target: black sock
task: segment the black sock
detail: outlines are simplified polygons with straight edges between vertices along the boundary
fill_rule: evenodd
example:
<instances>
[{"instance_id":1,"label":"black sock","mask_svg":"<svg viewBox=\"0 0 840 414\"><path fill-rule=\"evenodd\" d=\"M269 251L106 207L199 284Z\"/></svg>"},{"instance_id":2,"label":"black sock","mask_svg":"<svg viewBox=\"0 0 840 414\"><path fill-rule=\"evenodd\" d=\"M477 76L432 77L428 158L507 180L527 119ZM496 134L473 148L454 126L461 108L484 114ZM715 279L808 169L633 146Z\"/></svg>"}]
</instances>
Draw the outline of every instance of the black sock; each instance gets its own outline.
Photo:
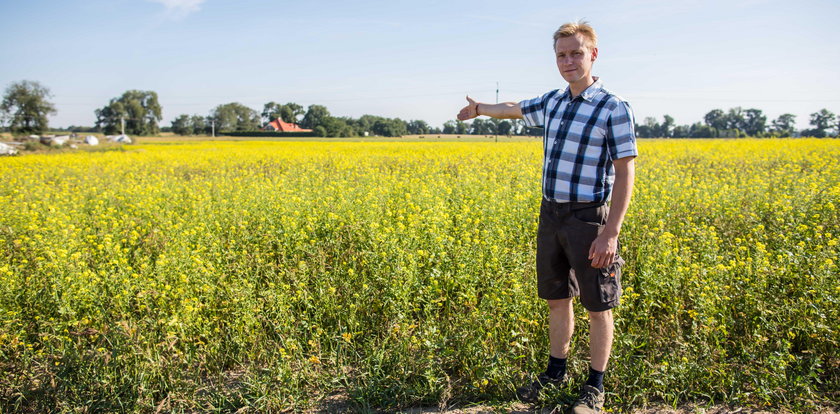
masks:
<instances>
[{"instance_id":1,"label":"black sock","mask_svg":"<svg viewBox=\"0 0 840 414\"><path fill-rule=\"evenodd\" d=\"M589 385L598 389L599 391L604 392L603 381L604 371L600 371L594 370L590 365L589 373L589 377L585 385Z\"/></svg>"},{"instance_id":2,"label":"black sock","mask_svg":"<svg viewBox=\"0 0 840 414\"><path fill-rule=\"evenodd\" d=\"M548 366L545 373L548 376L555 379L560 378L565 375L566 371L566 366L567 358L556 358L550 355Z\"/></svg>"}]
</instances>

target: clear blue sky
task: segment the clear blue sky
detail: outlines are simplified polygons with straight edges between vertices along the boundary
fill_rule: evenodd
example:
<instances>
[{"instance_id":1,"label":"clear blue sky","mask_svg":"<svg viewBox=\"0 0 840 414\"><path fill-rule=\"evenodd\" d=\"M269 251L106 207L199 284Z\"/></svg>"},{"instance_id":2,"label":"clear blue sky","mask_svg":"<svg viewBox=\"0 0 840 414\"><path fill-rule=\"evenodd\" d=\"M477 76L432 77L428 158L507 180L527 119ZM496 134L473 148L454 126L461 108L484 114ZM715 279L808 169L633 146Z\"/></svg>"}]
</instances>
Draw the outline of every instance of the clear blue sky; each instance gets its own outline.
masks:
<instances>
[{"instance_id":1,"label":"clear blue sky","mask_svg":"<svg viewBox=\"0 0 840 414\"><path fill-rule=\"evenodd\" d=\"M129 89L156 90L164 111L164 127L181 113L206 115L216 105L238 101L258 111L268 101L326 105L333 115L357 117L366 113L406 119L423 119L437 126L456 115L468 93L480 101L493 102L498 80L501 101L519 101L565 85L553 62L551 35L561 23L584 18L599 32L599 57L592 71L607 87L632 102L639 124L648 116L672 115L679 125L698 121L711 109L737 106L760 108L772 119L785 112L796 114L799 127L807 127L809 114L823 108L840 113L840 2L832 0L772 1L751 0L743 1L441 1L407 2L385 1L151 0L30 0L0 2L0 89L22 79L37 81L50 88L59 113L51 118L51 126L94 125L94 111Z\"/></svg>"}]
</instances>

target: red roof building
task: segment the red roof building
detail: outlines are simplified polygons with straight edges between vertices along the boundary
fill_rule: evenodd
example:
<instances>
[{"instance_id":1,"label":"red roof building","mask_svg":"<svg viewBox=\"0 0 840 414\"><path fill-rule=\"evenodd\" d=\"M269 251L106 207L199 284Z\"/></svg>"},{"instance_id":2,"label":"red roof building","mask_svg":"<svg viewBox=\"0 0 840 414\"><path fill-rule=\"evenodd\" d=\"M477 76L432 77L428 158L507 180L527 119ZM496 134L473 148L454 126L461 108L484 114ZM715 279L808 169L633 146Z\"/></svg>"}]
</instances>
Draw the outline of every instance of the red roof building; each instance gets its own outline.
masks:
<instances>
[{"instance_id":1,"label":"red roof building","mask_svg":"<svg viewBox=\"0 0 840 414\"><path fill-rule=\"evenodd\" d=\"M312 129L304 129L300 127L294 123L288 123L281 120L281 118L277 118L262 129L266 131L291 132L312 132Z\"/></svg>"}]
</instances>

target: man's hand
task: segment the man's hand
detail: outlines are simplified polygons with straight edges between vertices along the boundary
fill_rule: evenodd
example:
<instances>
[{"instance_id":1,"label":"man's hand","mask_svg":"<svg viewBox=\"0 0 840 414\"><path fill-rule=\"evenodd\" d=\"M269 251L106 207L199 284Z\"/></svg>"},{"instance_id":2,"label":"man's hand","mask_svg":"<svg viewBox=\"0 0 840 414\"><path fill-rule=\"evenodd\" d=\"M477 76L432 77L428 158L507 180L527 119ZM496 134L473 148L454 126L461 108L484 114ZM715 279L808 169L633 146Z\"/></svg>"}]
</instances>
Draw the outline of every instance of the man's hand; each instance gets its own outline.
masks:
<instances>
[{"instance_id":1,"label":"man's hand","mask_svg":"<svg viewBox=\"0 0 840 414\"><path fill-rule=\"evenodd\" d=\"M618 243L618 234L610 234L603 230L594 240L591 245L588 258L592 261L591 264L593 268L603 268L608 266L614 262Z\"/></svg>"},{"instance_id":2,"label":"man's hand","mask_svg":"<svg viewBox=\"0 0 840 414\"><path fill-rule=\"evenodd\" d=\"M468 105L461 109L457 117L458 120L462 121L474 118L480 115L477 114L478 108L478 103L476 102L468 96L466 96L467 101L469 102Z\"/></svg>"},{"instance_id":3,"label":"man's hand","mask_svg":"<svg viewBox=\"0 0 840 414\"><path fill-rule=\"evenodd\" d=\"M605 227L592 243L589 252L589 258L592 262L592 268L605 268L614 262L618 244L618 235L631 198L635 174L634 157L626 157L612 161L615 168L615 179L610 210Z\"/></svg>"}]
</instances>

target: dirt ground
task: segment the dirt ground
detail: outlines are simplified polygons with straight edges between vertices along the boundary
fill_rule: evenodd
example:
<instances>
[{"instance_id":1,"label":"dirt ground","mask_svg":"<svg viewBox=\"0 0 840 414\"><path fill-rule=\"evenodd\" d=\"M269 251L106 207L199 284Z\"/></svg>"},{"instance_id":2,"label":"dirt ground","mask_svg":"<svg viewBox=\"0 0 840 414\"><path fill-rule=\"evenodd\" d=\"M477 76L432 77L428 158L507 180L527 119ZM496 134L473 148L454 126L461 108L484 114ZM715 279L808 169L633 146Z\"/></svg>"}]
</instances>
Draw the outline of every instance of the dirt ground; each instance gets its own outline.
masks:
<instances>
[{"instance_id":1,"label":"dirt ground","mask_svg":"<svg viewBox=\"0 0 840 414\"><path fill-rule=\"evenodd\" d=\"M396 411L383 411L387 413L423 414L437 413L446 414L498 414L502 413L515 414L550 414L553 410L552 406L539 409L523 403L513 403L506 406L475 406L458 408L436 407L419 407ZM720 406L685 405L677 408L662 406L655 406L628 412L632 414L795 414L799 411L775 410L767 410ZM309 412L306 414L323 413L330 413L359 412L348 401L338 396L326 399L318 409ZM840 406L827 408L808 412L815 414L840 414ZM558 412L564 414L568 412L569 407L564 407Z\"/></svg>"},{"instance_id":2,"label":"dirt ground","mask_svg":"<svg viewBox=\"0 0 840 414\"><path fill-rule=\"evenodd\" d=\"M794 412L788 411L772 411L718 406L710 407L693 406L689 405L675 409L671 407L652 407L640 410L629 412L633 414L735 414L794 414ZM507 408L497 407L475 407L447 410L442 411L437 408L419 408L406 410L401 412L411 414L443 413L448 414L488 414L492 413L496 414L500 413L521 414L549 414L553 411L551 407L536 410L524 404L514 404ZM837 408L833 409L826 409L814 412L814 414L838 414L840 411ZM564 413L568 412L568 406L564 411L559 412Z\"/></svg>"}]
</instances>

